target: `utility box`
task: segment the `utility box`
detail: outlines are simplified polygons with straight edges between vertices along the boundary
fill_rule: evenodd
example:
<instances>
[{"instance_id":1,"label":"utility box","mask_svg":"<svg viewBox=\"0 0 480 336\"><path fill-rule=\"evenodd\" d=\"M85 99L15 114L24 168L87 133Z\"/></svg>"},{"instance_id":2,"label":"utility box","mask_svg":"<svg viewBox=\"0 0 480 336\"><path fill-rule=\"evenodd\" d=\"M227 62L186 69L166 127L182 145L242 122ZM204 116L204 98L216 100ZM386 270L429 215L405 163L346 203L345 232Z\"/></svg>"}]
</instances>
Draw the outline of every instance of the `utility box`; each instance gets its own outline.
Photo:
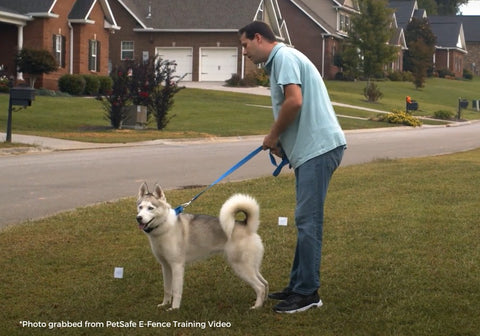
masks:
<instances>
[{"instance_id":1,"label":"utility box","mask_svg":"<svg viewBox=\"0 0 480 336\"><path fill-rule=\"evenodd\" d=\"M147 123L147 106L139 105L125 106L125 110L126 108L125 118L122 126L125 128L144 129Z\"/></svg>"},{"instance_id":2,"label":"utility box","mask_svg":"<svg viewBox=\"0 0 480 336\"><path fill-rule=\"evenodd\" d=\"M17 105L26 107L27 106L31 106L32 102L35 98L35 89L28 87L12 87L10 90L10 99L11 105Z\"/></svg>"}]
</instances>

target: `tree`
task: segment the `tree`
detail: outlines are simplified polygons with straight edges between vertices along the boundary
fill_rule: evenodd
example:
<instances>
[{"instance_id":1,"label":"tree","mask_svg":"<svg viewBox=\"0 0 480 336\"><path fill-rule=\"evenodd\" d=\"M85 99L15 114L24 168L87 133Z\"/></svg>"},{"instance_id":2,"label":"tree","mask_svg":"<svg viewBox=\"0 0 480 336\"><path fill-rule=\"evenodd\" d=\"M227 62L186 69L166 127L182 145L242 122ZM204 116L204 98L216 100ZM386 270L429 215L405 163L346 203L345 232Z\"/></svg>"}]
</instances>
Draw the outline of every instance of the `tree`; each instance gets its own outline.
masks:
<instances>
[{"instance_id":1,"label":"tree","mask_svg":"<svg viewBox=\"0 0 480 336\"><path fill-rule=\"evenodd\" d=\"M437 4L438 14L439 15L456 15L458 11L459 6L468 2L468 0L435 0Z\"/></svg>"},{"instance_id":2,"label":"tree","mask_svg":"<svg viewBox=\"0 0 480 336\"><path fill-rule=\"evenodd\" d=\"M33 89L36 79L43 74L47 74L57 70L58 66L54 57L49 51L40 49L41 50L33 49L23 49L17 54L16 61L16 65L19 72L26 73L30 75L30 85Z\"/></svg>"},{"instance_id":3,"label":"tree","mask_svg":"<svg viewBox=\"0 0 480 336\"><path fill-rule=\"evenodd\" d=\"M147 107L148 116L153 115L156 119L158 131L165 128L172 117L167 115L174 102L174 95L185 87L178 86L178 82L183 78L174 75L176 68L176 64L174 61L164 60L158 58L151 58L145 62L139 63L132 61L126 61L115 67L111 74L113 82L112 90L106 96L106 100L104 100L104 107L107 112L106 116L110 121L113 128L121 128L123 122L127 116L125 107L131 105L142 105Z\"/></svg>"},{"instance_id":4,"label":"tree","mask_svg":"<svg viewBox=\"0 0 480 336\"><path fill-rule=\"evenodd\" d=\"M359 2L360 12L352 17L352 27L349 33L343 57L344 65L348 73L352 74L361 73L370 81L371 77L383 76L384 69L385 65L395 59L398 48L388 43L394 34L393 19L393 10L389 9L385 0L364 0Z\"/></svg>"},{"instance_id":5,"label":"tree","mask_svg":"<svg viewBox=\"0 0 480 336\"><path fill-rule=\"evenodd\" d=\"M428 70L433 68L433 55L435 51L436 38L431 29L427 19L421 19L413 18L407 26L405 33L405 37L408 49L404 54L404 69L412 72L414 77L414 83L417 89L424 86L424 85Z\"/></svg>"}]
</instances>

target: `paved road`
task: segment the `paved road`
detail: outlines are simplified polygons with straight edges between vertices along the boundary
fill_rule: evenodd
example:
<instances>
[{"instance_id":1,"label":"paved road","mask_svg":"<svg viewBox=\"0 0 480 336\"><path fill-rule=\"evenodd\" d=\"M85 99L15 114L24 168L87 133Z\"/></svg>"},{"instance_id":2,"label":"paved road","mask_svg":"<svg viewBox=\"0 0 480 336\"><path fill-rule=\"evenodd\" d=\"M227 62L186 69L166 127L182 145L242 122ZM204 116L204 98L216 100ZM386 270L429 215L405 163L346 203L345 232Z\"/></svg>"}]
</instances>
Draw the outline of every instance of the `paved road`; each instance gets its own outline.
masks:
<instances>
[{"instance_id":1,"label":"paved road","mask_svg":"<svg viewBox=\"0 0 480 336\"><path fill-rule=\"evenodd\" d=\"M36 138L29 138L30 142L59 149L58 151L0 157L0 227L78 207L135 195L139 185L143 180L152 183L158 181L164 188L174 188L192 185L208 185L229 168L247 154L260 145L263 137L249 137L196 141L153 141L140 144L101 148L97 145ZM382 158L397 158L429 156L480 148L480 122L457 127L391 128L387 129L352 131L347 132L348 149L342 162L343 166L363 163ZM232 181L270 175L273 169L266 153L262 152L225 180ZM17 141L18 136L14 134L13 141Z\"/></svg>"}]
</instances>

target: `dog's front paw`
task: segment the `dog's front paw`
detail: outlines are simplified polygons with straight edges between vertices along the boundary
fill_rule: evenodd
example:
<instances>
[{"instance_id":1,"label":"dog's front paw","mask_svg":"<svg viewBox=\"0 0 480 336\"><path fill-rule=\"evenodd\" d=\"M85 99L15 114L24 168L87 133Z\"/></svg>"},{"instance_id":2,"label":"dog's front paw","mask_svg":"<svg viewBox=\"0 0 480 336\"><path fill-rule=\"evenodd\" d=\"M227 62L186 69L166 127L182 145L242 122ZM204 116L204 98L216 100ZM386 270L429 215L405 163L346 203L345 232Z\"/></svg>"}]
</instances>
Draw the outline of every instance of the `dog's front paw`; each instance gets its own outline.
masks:
<instances>
[{"instance_id":1,"label":"dog's front paw","mask_svg":"<svg viewBox=\"0 0 480 336\"><path fill-rule=\"evenodd\" d=\"M177 310L180 308L178 307L171 307L166 310L168 311L172 311Z\"/></svg>"}]
</instances>

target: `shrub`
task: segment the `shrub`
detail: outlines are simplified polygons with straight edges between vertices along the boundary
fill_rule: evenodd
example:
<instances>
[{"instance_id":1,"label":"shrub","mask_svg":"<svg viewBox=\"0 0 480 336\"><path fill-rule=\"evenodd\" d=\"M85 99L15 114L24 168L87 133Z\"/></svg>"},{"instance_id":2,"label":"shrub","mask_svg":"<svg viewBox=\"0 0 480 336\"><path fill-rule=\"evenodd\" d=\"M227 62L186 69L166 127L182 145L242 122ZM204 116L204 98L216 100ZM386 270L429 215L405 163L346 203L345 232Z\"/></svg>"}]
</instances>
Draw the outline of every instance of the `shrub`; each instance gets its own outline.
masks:
<instances>
[{"instance_id":1,"label":"shrub","mask_svg":"<svg viewBox=\"0 0 480 336\"><path fill-rule=\"evenodd\" d=\"M436 72L438 73L438 77L443 78L450 78L454 77L454 73L453 73L448 69L440 69Z\"/></svg>"},{"instance_id":2,"label":"shrub","mask_svg":"<svg viewBox=\"0 0 480 336\"><path fill-rule=\"evenodd\" d=\"M414 126L412 127L420 126L422 125L421 121L417 118L403 111L394 110L392 113L377 115L377 116L374 120L378 121L382 121L394 124L400 124L408 126Z\"/></svg>"},{"instance_id":3,"label":"shrub","mask_svg":"<svg viewBox=\"0 0 480 336\"><path fill-rule=\"evenodd\" d=\"M254 87L258 85L263 86L269 86L269 78L265 71L262 69L254 72L248 73L243 79L237 74L232 74L231 78L225 81L227 86L234 87Z\"/></svg>"},{"instance_id":4,"label":"shrub","mask_svg":"<svg viewBox=\"0 0 480 336\"><path fill-rule=\"evenodd\" d=\"M269 81L269 77L264 68L260 68L262 69L257 70L255 74L257 84L261 86L268 86L270 85Z\"/></svg>"},{"instance_id":5,"label":"shrub","mask_svg":"<svg viewBox=\"0 0 480 336\"><path fill-rule=\"evenodd\" d=\"M450 120L454 118L455 114L454 112L444 110L440 110L435 112L433 117L437 119L448 120Z\"/></svg>"},{"instance_id":6,"label":"shrub","mask_svg":"<svg viewBox=\"0 0 480 336\"><path fill-rule=\"evenodd\" d=\"M58 85L60 91L68 93L72 95L81 95L84 93L85 89L86 82L83 76L82 75L74 74L66 74L59 78Z\"/></svg>"},{"instance_id":7,"label":"shrub","mask_svg":"<svg viewBox=\"0 0 480 336\"><path fill-rule=\"evenodd\" d=\"M109 76L98 76L99 84L99 94L101 95L105 95L111 91L113 86L113 81L111 77Z\"/></svg>"},{"instance_id":8,"label":"shrub","mask_svg":"<svg viewBox=\"0 0 480 336\"><path fill-rule=\"evenodd\" d=\"M411 72L407 71L397 71L389 73L387 77L392 81L405 81L409 82L413 81L413 75Z\"/></svg>"},{"instance_id":9,"label":"shrub","mask_svg":"<svg viewBox=\"0 0 480 336\"><path fill-rule=\"evenodd\" d=\"M97 95L99 93L100 83L98 76L94 75L92 75L86 74L88 75L83 75L83 77L85 81L85 88L83 93L86 95L93 96Z\"/></svg>"},{"instance_id":10,"label":"shrub","mask_svg":"<svg viewBox=\"0 0 480 336\"><path fill-rule=\"evenodd\" d=\"M369 81L364 89L364 95L370 103L371 102L375 102L380 99L383 95L380 91L378 87L373 81Z\"/></svg>"},{"instance_id":11,"label":"shrub","mask_svg":"<svg viewBox=\"0 0 480 336\"><path fill-rule=\"evenodd\" d=\"M1 76L0 79L0 92L3 93L8 93L9 91L9 78L8 80L7 76Z\"/></svg>"},{"instance_id":12,"label":"shrub","mask_svg":"<svg viewBox=\"0 0 480 336\"><path fill-rule=\"evenodd\" d=\"M467 69L463 69L463 78L468 80L472 80L473 79L473 75L472 72Z\"/></svg>"}]
</instances>

